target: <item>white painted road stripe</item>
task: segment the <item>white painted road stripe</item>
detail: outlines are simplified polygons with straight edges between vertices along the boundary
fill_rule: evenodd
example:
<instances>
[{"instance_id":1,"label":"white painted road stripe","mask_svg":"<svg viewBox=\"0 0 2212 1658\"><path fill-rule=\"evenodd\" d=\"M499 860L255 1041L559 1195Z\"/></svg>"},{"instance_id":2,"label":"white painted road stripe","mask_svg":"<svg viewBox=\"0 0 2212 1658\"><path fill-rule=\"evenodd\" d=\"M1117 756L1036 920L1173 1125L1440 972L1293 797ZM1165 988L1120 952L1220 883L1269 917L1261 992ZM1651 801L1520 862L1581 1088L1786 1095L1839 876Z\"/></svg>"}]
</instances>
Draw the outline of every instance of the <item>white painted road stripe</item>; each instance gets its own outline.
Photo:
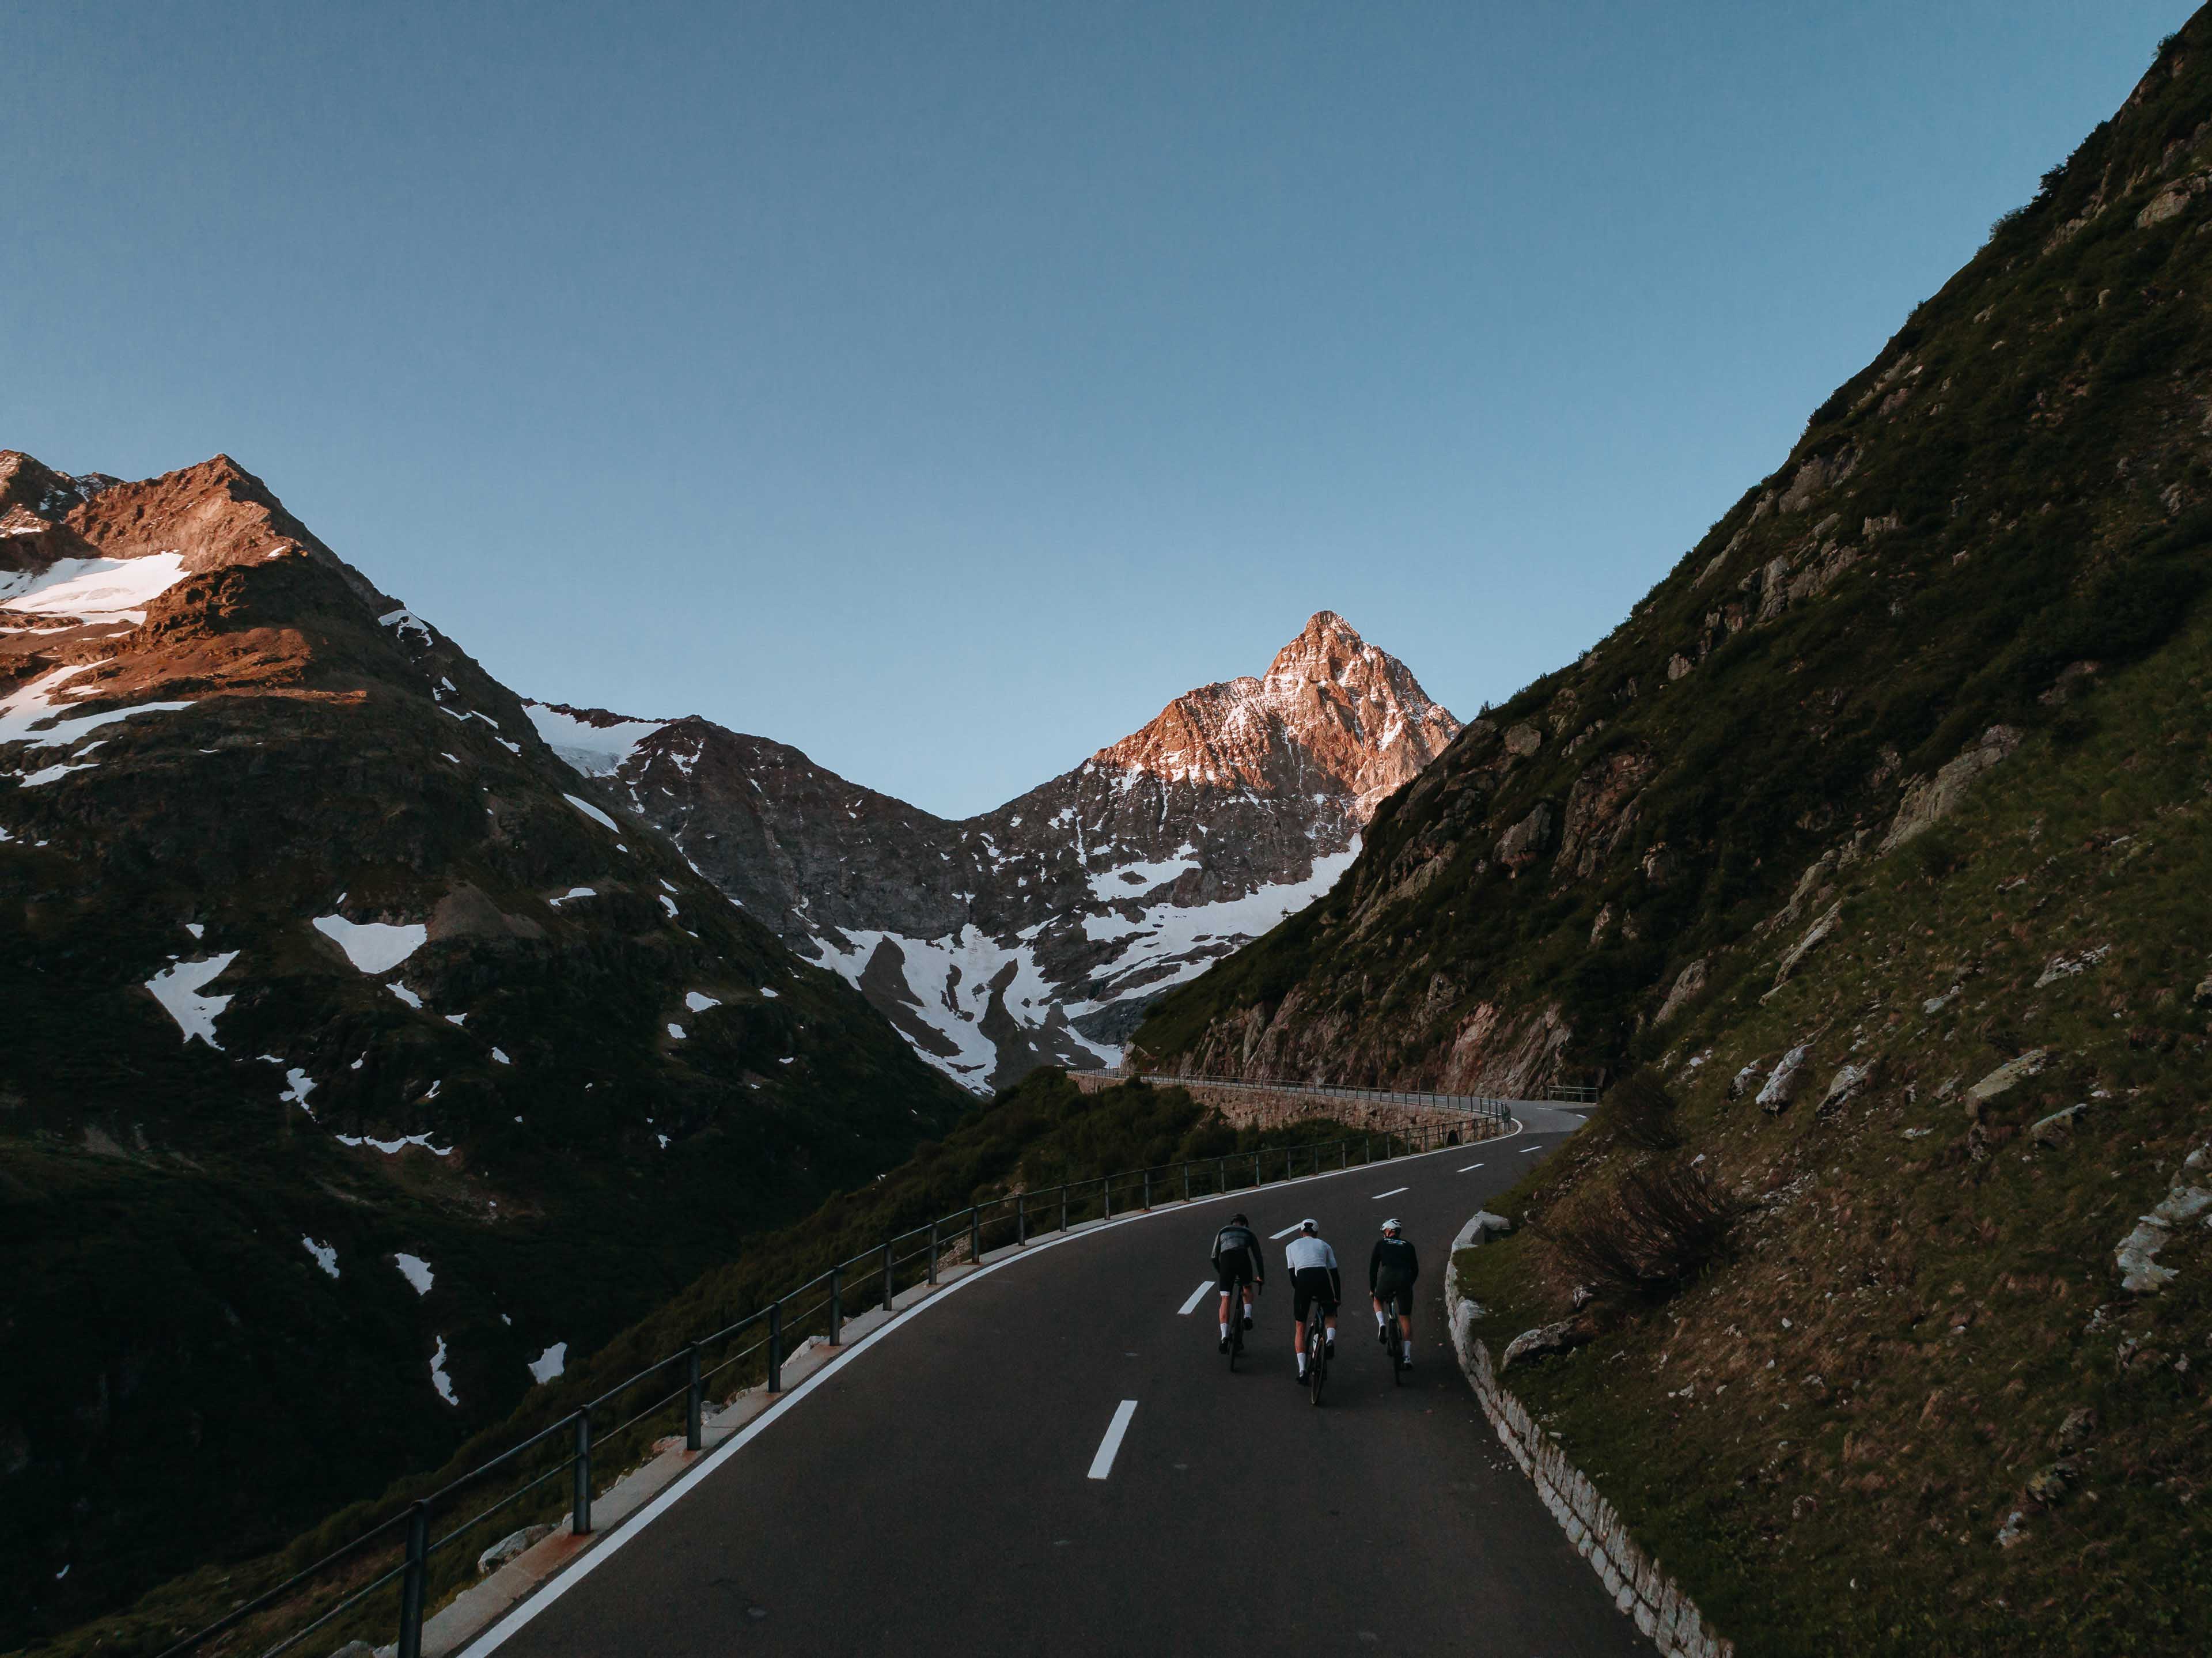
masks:
<instances>
[{"instance_id":1,"label":"white painted road stripe","mask_svg":"<svg viewBox=\"0 0 2212 1658\"><path fill-rule=\"evenodd\" d=\"M1297 1231L1302 1223L1295 1224L1271 1235L1271 1240L1279 1240Z\"/></svg>"},{"instance_id":2,"label":"white painted road stripe","mask_svg":"<svg viewBox=\"0 0 2212 1658\"><path fill-rule=\"evenodd\" d=\"M1112 1466L1138 1405L1135 1400L1124 1400L1120 1403L1090 1467L1088 1476L1092 1480L1103 1480L1108 1478Z\"/></svg>"},{"instance_id":3,"label":"white painted road stripe","mask_svg":"<svg viewBox=\"0 0 2212 1658\"><path fill-rule=\"evenodd\" d=\"M1546 1149L1538 1145L1522 1149L1521 1154L1524 1155L1538 1153Z\"/></svg>"},{"instance_id":4,"label":"white painted road stripe","mask_svg":"<svg viewBox=\"0 0 2212 1658\"><path fill-rule=\"evenodd\" d=\"M1382 1193L1373 1194L1373 1200L1376 1200L1391 1196L1401 1193L1411 1189L1407 1186L1402 1186Z\"/></svg>"},{"instance_id":5,"label":"white painted road stripe","mask_svg":"<svg viewBox=\"0 0 2212 1658\"><path fill-rule=\"evenodd\" d=\"M1456 1171L1462 1173L1469 1172L1485 1166L1481 1162L1473 1164L1468 1165Z\"/></svg>"},{"instance_id":6,"label":"white painted road stripe","mask_svg":"<svg viewBox=\"0 0 2212 1658\"><path fill-rule=\"evenodd\" d=\"M1214 1280L1210 1279L1202 1282L1179 1309L1179 1315L1188 1315L1194 1310L1209 1291L1216 1287Z\"/></svg>"}]
</instances>

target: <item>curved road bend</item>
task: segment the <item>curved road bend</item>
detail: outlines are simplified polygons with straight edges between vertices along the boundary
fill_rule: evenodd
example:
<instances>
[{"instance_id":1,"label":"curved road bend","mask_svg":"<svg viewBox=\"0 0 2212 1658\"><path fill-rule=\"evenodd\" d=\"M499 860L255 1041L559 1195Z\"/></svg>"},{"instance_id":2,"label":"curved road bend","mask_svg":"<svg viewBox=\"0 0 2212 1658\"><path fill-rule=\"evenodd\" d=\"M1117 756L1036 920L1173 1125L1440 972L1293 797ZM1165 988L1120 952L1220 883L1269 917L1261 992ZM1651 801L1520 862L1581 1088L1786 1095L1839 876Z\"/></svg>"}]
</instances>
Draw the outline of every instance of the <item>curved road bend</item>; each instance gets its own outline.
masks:
<instances>
[{"instance_id":1,"label":"curved road bend","mask_svg":"<svg viewBox=\"0 0 2212 1658\"><path fill-rule=\"evenodd\" d=\"M1498 1445L1452 1357L1440 1321L1446 1250L1459 1226L1582 1118L1530 1107L1527 1133L1148 1217L1049 1248L943 1296L836 1371L662 1515L562 1589L560 1578L469 1649L512 1658L729 1658L730 1655L1097 1655L1183 1652L1448 1654L1518 1658L1650 1654ZM1288 1285L1277 1242L1245 1364L1232 1376L1217 1351L1212 1295L1185 1315L1217 1226L1240 1204L1264 1237L1312 1214L1345 1264L1348 1301L1326 1404L1316 1411L1292 1382ZM1422 1254L1415 1369L1395 1388L1364 1301L1365 1260L1384 1217L1398 1216ZM1090 1476L1124 1400L1137 1401L1104 1479Z\"/></svg>"}]
</instances>

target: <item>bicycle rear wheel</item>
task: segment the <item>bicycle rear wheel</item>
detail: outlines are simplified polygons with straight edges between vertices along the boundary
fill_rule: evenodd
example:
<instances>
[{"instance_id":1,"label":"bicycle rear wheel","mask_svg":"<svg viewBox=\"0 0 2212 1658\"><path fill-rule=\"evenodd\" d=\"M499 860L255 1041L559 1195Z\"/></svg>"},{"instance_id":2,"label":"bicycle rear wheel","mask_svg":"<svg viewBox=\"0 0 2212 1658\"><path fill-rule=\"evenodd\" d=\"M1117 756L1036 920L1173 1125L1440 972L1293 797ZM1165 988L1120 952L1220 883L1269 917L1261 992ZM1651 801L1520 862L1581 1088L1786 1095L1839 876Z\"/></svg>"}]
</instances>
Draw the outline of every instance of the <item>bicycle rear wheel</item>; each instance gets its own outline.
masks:
<instances>
[{"instance_id":1,"label":"bicycle rear wheel","mask_svg":"<svg viewBox=\"0 0 2212 1658\"><path fill-rule=\"evenodd\" d=\"M1326 1321L1317 1314L1308 1323L1307 1335L1308 1380L1310 1403L1316 1407L1322 1403L1326 1377Z\"/></svg>"}]
</instances>

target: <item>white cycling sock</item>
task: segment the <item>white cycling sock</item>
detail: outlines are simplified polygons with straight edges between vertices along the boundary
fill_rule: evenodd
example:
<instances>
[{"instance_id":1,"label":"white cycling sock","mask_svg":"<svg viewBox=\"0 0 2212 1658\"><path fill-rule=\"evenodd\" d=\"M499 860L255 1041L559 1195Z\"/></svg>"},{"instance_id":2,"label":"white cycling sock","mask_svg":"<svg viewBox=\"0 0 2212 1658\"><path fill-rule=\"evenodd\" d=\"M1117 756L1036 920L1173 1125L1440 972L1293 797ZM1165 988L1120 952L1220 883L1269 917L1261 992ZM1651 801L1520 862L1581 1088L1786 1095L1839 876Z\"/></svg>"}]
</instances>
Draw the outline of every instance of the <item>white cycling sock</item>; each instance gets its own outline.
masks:
<instances>
[{"instance_id":1,"label":"white cycling sock","mask_svg":"<svg viewBox=\"0 0 2212 1658\"><path fill-rule=\"evenodd\" d=\"M1413 1344L1409 1339L1403 1343L1405 1360L1409 1363L1413 1356Z\"/></svg>"},{"instance_id":2,"label":"white cycling sock","mask_svg":"<svg viewBox=\"0 0 2212 1658\"><path fill-rule=\"evenodd\" d=\"M1385 1315L1379 1311L1375 1314L1378 1331L1383 1327L1385 1321Z\"/></svg>"},{"instance_id":3,"label":"white cycling sock","mask_svg":"<svg viewBox=\"0 0 2212 1658\"><path fill-rule=\"evenodd\" d=\"M1226 1320L1219 1322L1219 1335L1224 1339L1229 1333L1230 1327Z\"/></svg>"}]
</instances>

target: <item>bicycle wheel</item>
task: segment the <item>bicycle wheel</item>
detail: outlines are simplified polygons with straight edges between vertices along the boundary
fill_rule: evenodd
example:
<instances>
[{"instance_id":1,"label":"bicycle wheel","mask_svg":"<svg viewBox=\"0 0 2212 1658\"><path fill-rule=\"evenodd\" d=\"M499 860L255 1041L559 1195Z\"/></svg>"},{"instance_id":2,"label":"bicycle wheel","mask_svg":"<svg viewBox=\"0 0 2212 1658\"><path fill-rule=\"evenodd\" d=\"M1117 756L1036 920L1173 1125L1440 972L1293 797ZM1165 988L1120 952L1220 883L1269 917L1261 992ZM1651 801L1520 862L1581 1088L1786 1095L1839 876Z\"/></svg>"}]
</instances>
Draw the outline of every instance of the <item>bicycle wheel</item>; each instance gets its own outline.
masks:
<instances>
[{"instance_id":1,"label":"bicycle wheel","mask_svg":"<svg viewBox=\"0 0 2212 1658\"><path fill-rule=\"evenodd\" d=\"M1307 1331L1308 1379L1310 1403L1316 1407L1322 1403L1326 1376L1325 1321L1317 1314L1310 1321Z\"/></svg>"},{"instance_id":2,"label":"bicycle wheel","mask_svg":"<svg viewBox=\"0 0 2212 1658\"><path fill-rule=\"evenodd\" d=\"M1230 1298L1228 1366L1233 1374L1243 1348L1242 1327L1243 1310L1240 1293L1233 1291Z\"/></svg>"}]
</instances>

